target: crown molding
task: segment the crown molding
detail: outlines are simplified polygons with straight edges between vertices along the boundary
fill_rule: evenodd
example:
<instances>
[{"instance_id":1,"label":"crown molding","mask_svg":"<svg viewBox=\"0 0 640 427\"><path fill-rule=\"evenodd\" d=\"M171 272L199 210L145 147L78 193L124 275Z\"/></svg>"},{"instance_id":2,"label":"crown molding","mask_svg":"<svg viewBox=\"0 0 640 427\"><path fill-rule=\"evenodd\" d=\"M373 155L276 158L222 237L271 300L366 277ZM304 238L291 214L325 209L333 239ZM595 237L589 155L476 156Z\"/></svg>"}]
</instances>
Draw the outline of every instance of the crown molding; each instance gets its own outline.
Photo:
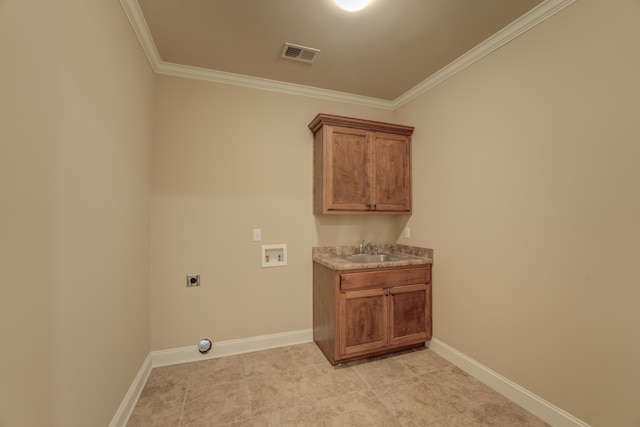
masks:
<instances>
[{"instance_id":1,"label":"crown molding","mask_svg":"<svg viewBox=\"0 0 640 427\"><path fill-rule=\"evenodd\" d=\"M273 80L254 77L190 66L187 66L160 61L156 73L181 77L198 79L220 83L237 85L250 88L265 90L320 99L354 104L383 109L392 109L393 105L392 101L369 97L362 96L341 92Z\"/></svg>"},{"instance_id":2,"label":"crown molding","mask_svg":"<svg viewBox=\"0 0 640 427\"><path fill-rule=\"evenodd\" d=\"M121 5L140 44L153 70L157 73L159 72L160 56L152 37L143 14L137 0L120 0Z\"/></svg>"},{"instance_id":3,"label":"crown molding","mask_svg":"<svg viewBox=\"0 0 640 427\"><path fill-rule=\"evenodd\" d=\"M319 99L347 103L388 110L396 110L415 99L489 54L503 46L574 2L576 0L547 0L437 72L392 101L313 87L201 68L165 62L161 59L137 0L120 0L123 9L154 72L162 74L209 81L314 98Z\"/></svg>"},{"instance_id":4,"label":"crown molding","mask_svg":"<svg viewBox=\"0 0 640 427\"><path fill-rule=\"evenodd\" d=\"M535 8L460 57L394 100L392 109L396 110L451 77L513 40L574 2L576 0L547 0Z\"/></svg>"}]
</instances>

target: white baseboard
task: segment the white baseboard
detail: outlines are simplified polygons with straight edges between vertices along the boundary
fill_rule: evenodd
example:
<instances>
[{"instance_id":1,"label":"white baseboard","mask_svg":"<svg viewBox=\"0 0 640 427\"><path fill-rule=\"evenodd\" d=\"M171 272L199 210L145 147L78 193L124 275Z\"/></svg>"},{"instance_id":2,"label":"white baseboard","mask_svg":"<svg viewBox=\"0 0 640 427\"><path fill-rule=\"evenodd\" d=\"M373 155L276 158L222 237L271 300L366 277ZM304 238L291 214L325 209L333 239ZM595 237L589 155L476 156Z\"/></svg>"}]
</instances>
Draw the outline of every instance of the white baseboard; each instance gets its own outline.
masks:
<instances>
[{"instance_id":1,"label":"white baseboard","mask_svg":"<svg viewBox=\"0 0 640 427\"><path fill-rule=\"evenodd\" d=\"M217 342L213 343L211 351L206 354L202 354L198 351L196 343L192 346L163 350L151 351L152 363L152 367L158 367L198 361L245 353L311 342L313 339L312 329L302 330L261 336Z\"/></svg>"},{"instance_id":2,"label":"white baseboard","mask_svg":"<svg viewBox=\"0 0 640 427\"><path fill-rule=\"evenodd\" d=\"M198 351L196 343L192 346L171 349L151 351L145 360L112 420L108 427L125 427L132 412L151 372L152 368L192 362L281 347L312 342L314 337L312 329L303 330L218 342L214 342L211 351L206 354L202 354Z\"/></svg>"},{"instance_id":3,"label":"white baseboard","mask_svg":"<svg viewBox=\"0 0 640 427\"><path fill-rule=\"evenodd\" d=\"M152 362L151 353L149 353L146 358L131 385L108 427L125 427L134 409L138 399L151 372L152 366Z\"/></svg>"},{"instance_id":4,"label":"white baseboard","mask_svg":"<svg viewBox=\"0 0 640 427\"><path fill-rule=\"evenodd\" d=\"M554 427L590 427L589 425L547 401L497 373L434 337L429 344L429 348L436 353L484 383L544 421Z\"/></svg>"}]
</instances>

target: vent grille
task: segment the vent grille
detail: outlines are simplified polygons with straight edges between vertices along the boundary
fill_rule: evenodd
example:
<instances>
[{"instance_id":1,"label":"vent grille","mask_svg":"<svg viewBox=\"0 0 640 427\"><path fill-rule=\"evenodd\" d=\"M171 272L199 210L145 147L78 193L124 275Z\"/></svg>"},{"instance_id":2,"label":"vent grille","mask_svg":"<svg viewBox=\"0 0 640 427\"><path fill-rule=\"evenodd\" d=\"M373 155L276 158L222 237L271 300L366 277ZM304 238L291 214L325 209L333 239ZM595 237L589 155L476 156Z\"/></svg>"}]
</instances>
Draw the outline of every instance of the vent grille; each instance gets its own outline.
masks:
<instances>
[{"instance_id":1,"label":"vent grille","mask_svg":"<svg viewBox=\"0 0 640 427\"><path fill-rule=\"evenodd\" d=\"M321 50L313 48L293 44L287 42L284 46L281 57L284 58L309 63L313 63L317 55Z\"/></svg>"}]
</instances>

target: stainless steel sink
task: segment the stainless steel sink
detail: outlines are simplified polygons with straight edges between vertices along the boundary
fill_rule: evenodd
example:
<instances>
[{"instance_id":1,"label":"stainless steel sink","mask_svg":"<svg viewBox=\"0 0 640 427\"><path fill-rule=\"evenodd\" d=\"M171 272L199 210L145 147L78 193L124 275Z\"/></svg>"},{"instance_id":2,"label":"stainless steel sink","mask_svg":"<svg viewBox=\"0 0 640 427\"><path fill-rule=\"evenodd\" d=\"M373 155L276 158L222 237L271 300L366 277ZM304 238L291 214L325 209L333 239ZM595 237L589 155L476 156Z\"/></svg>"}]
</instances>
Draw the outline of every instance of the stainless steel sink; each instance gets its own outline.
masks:
<instances>
[{"instance_id":1,"label":"stainless steel sink","mask_svg":"<svg viewBox=\"0 0 640 427\"><path fill-rule=\"evenodd\" d=\"M404 258L397 256L386 254L370 255L372 254L355 254L341 257L351 262L364 263L371 263L386 262L399 261L404 259Z\"/></svg>"}]
</instances>

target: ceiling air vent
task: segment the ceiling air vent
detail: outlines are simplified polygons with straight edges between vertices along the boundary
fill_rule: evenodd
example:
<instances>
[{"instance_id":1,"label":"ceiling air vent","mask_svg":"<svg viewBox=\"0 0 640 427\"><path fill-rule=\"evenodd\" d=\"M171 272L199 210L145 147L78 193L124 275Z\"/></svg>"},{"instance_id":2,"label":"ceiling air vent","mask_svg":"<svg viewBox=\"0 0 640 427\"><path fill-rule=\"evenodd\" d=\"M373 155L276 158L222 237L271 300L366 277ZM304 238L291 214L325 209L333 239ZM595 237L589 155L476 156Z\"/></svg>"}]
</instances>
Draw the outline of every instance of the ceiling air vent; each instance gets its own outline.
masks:
<instances>
[{"instance_id":1,"label":"ceiling air vent","mask_svg":"<svg viewBox=\"0 0 640 427\"><path fill-rule=\"evenodd\" d=\"M317 54L321 51L317 49L293 44L286 42L281 57L283 58L295 60L308 63L313 63Z\"/></svg>"}]
</instances>

